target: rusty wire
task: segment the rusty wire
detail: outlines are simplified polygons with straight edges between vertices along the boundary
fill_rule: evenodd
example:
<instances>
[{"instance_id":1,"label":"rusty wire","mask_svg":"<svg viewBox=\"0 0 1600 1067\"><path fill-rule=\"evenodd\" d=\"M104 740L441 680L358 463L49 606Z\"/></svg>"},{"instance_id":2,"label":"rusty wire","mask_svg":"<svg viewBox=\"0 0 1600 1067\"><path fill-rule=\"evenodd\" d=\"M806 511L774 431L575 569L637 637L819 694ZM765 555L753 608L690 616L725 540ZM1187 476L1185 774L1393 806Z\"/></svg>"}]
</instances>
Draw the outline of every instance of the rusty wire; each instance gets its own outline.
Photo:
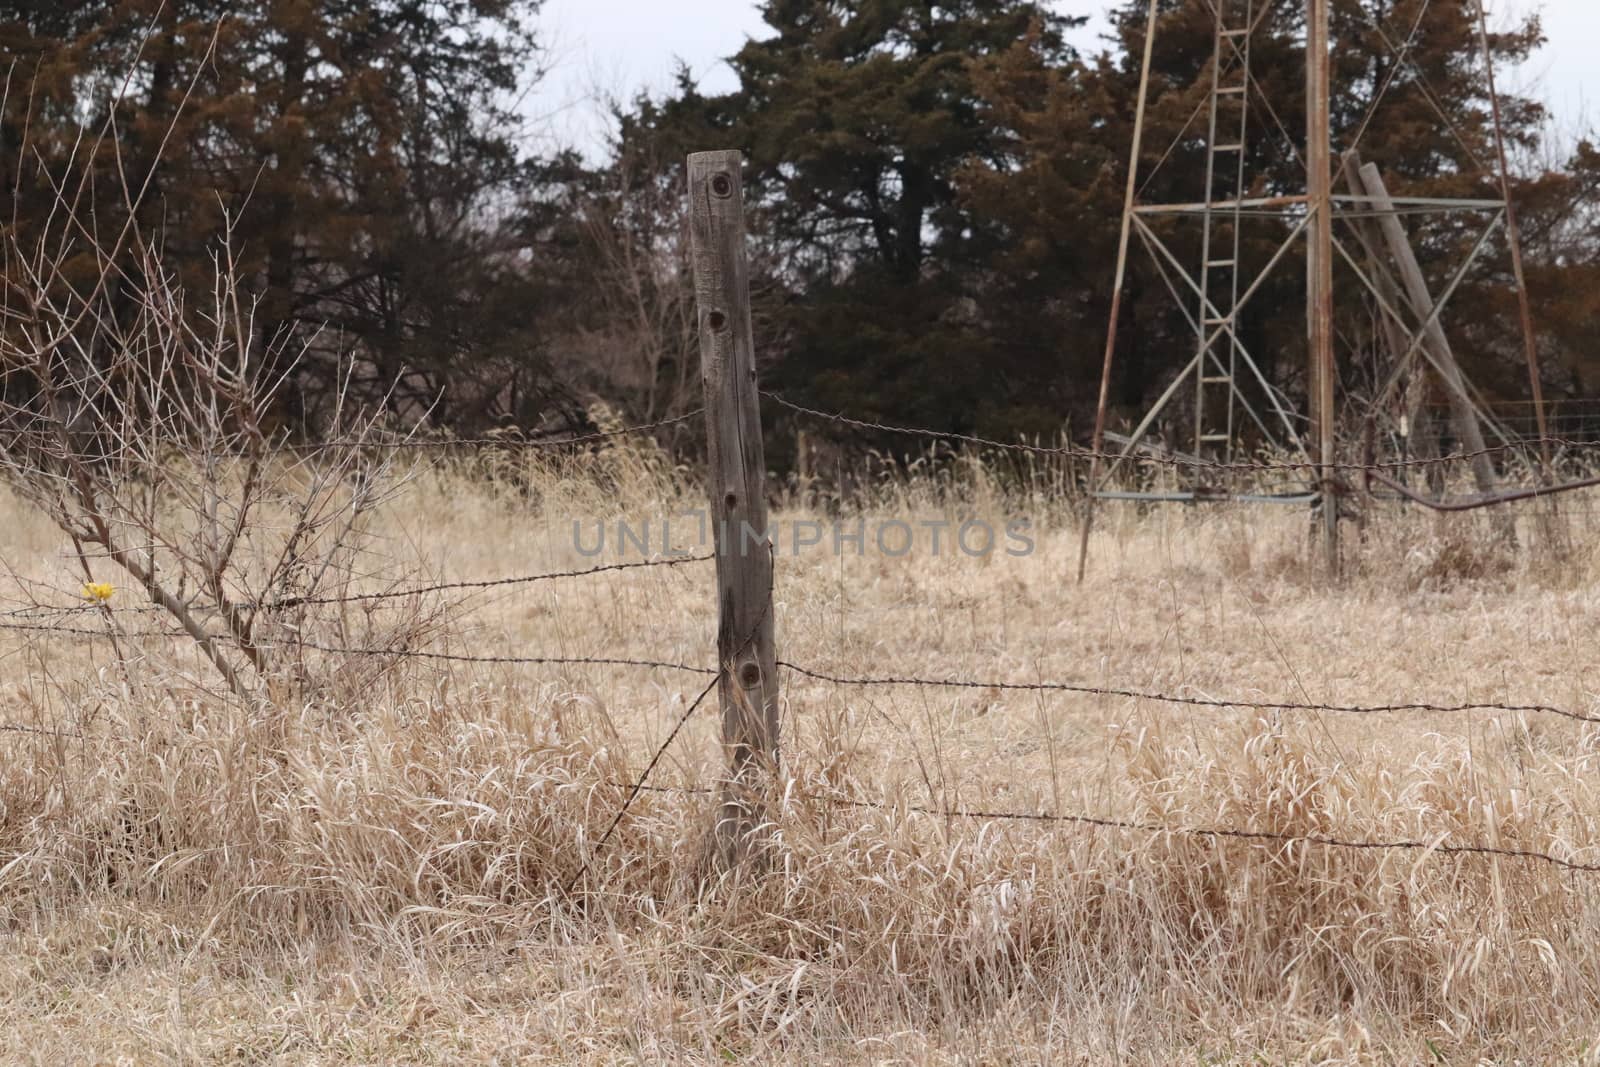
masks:
<instances>
[{"instance_id":1,"label":"rusty wire","mask_svg":"<svg viewBox=\"0 0 1600 1067\"><path fill-rule=\"evenodd\" d=\"M436 661L498 665L580 665L623 666L672 670L703 675L718 675L717 669L671 661L610 657L484 655L462 654L377 646L359 647L325 644L302 639L283 642L257 642L258 647L269 648L279 647L304 648L332 654L417 659Z\"/></svg>"},{"instance_id":2,"label":"rusty wire","mask_svg":"<svg viewBox=\"0 0 1600 1067\"><path fill-rule=\"evenodd\" d=\"M747 634L735 645L720 669L711 672L714 676L702 691L684 710L665 739L658 745L629 793L617 810L604 833L578 871L566 886L565 895L570 895L588 871L592 862L610 839L621 820L643 790L647 789L648 779L690 719L712 690L728 675L734 660L756 641L771 612L776 578L772 545L768 544L769 585L762 612L754 621Z\"/></svg>"},{"instance_id":3,"label":"rusty wire","mask_svg":"<svg viewBox=\"0 0 1600 1067\"><path fill-rule=\"evenodd\" d=\"M1419 701L1367 705L1285 701L1251 697L1215 697L1054 681L1009 681L988 679L915 676L850 676L834 674L781 658L776 667L807 679L843 687L907 687L1030 692L1057 692L1078 695L1107 697L1202 708L1365 715L1416 713L1458 715L1482 712L1549 715L1583 723L1600 724L1600 716L1549 704L1496 702L1462 702L1449 704ZM296 647L337 655L386 657L485 665L620 666L670 670L707 676L719 675L717 668L666 660L618 657L467 654L379 645L365 646L338 645L299 638L280 642L257 642L259 648ZM55 632L102 638L159 638L190 637L183 631L121 631L0 622L0 629ZM213 634L214 639L227 639L226 634Z\"/></svg>"},{"instance_id":4,"label":"rusty wire","mask_svg":"<svg viewBox=\"0 0 1600 1067\"><path fill-rule=\"evenodd\" d=\"M1543 851L1474 844L1450 844L1442 839L1431 841L1416 839L1358 840L1322 835L1228 827L1175 826L1077 813L1035 812L934 806L794 791L786 795L829 806L889 812L900 811L940 818L995 822L1004 821L1043 824L1069 824L1108 829L1191 837L1314 845L1328 848L1371 851L1419 851L1432 854L1484 856L1532 861L1579 873L1600 873L1600 863L1587 863L1562 858ZM661 793L704 796L714 793L709 787L642 785L639 789Z\"/></svg>"},{"instance_id":5,"label":"rusty wire","mask_svg":"<svg viewBox=\"0 0 1600 1067\"><path fill-rule=\"evenodd\" d=\"M268 450L289 453L311 453L341 447L357 447L370 450L415 450L475 447L528 448L560 448L597 441L650 432L697 418L704 413L704 407L697 407L685 413L635 425L559 438L520 438L509 435L471 438L431 438L407 437L384 441L337 441L287 444Z\"/></svg>"},{"instance_id":6,"label":"rusty wire","mask_svg":"<svg viewBox=\"0 0 1600 1067\"><path fill-rule=\"evenodd\" d=\"M664 740L657 748L626 796L615 812L595 846L565 888L564 895L570 896L578 884L589 871L592 863L612 837L616 829L642 791L656 789L648 784L649 777L681 731L708 696L721 680L725 671L715 671L713 677L681 714Z\"/></svg>"},{"instance_id":7,"label":"rusty wire","mask_svg":"<svg viewBox=\"0 0 1600 1067\"><path fill-rule=\"evenodd\" d=\"M903 811L949 819L1065 824L1157 834L1308 845L1351 850L1418 851L1429 854L1485 856L1532 861L1576 872L1600 873L1600 863L1582 863L1534 850L1411 839L1370 841L1242 828L1174 826L1074 813L1015 811L914 805L901 805ZM1371 705L1350 705L1184 696L1176 694L1053 682L1016 682L908 676L850 677L829 674L788 661L778 661L778 667L813 680L844 686L907 686L1015 691L1050 691L1125 698L1200 707L1366 714L1413 712L1458 713L1477 711L1550 714L1588 723L1600 722L1600 717L1543 704L1474 703L1446 704L1418 702ZM475 663L627 666L684 671L710 677L706 685L686 707L637 780L627 785L629 792L591 853L591 860L607 842L641 791L711 795L711 788L655 786L647 781L674 740L726 672L668 661L598 657L475 656L400 648L346 647L301 640L295 645L335 654L387 656ZM892 802L797 793L814 802L857 809L896 810ZM0 724L0 732L25 733L56 738L86 739L91 735L13 722ZM42 625L0 624L0 627L90 634L96 636L140 636ZM566 889L569 895L590 867L587 861Z\"/></svg>"},{"instance_id":8,"label":"rusty wire","mask_svg":"<svg viewBox=\"0 0 1600 1067\"><path fill-rule=\"evenodd\" d=\"M161 630L129 631L106 628L98 629L57 624L0 622L0 630L28 632L39 632L105 638L153 638L186 637L192 636L186 631L177 629ZM229 636L222 634L212 635L218 638Z\"/></svg>"},{"instance_id":9,"label":"rusty wire","mask_svg":"<svg viewBox=\"0 0 1600 1067\"><path fill-rule=\"evenodd\" d=\"M1005 691L1054 692L1122 698L1178 705L1223 709L1250 708L1266 711L1305 711L1360 715L1393 714L1407 712L1457 714L1484 712L1547 714L1587 723L1600 723L1600 716L1544 704L1474 703L1442 704L1419 702L1362 705L1275 701L1263 699L1199 697L1160 692L1056 682L1014 682L905 676L857 677L832 675L785 660L779 660L779 667L807 678L840 686L949 688Z\"/></svg>"},{"instance_id":10,"label":"rusty wire","mask_svg":"<svg viewBox=\"0 0 1600 1067\"><path fill-rule=\"evenodd\" d=\"M610 572L653 567L669 567L714 560L715 552L664 558L596 565L588 568L544 572L494 579L450 581L383 591L336 595L287 597L258 604L242 603L234 606L239 610L281 610L294 607L341 604L405 598L436 592L459 590L478 590L562 579L585 577ZM5 613L5 617L35 619L67 616L96 611L108 611L114 614L147 614L164 612L159 605L120 606L112 607L96 604L75 605L42 605L18 609ZM61 632L73 632L68 628L0 623L0 629L57 629Z\"/></svg>"},{"instance_id":11,"label":"rusty wire","mask_svg":"<svg viewBox=\"0 0 1600 1067\"><path fill-rule=\"evenodd\" d=\"M513 585L520 585L558 579L584 577L610 572L642 568L676 566L715 559L715 552L696 555L674 556L668 558L604 564L582 569L547 572L496 579L444 582L389 591L317 597L288 597L255 606L262 610L276 610L300 606L323 605L401 598L442 591L461 590L478 590Z\"/></svg>"},{"instance_id":12,"label":"rusty wire","mask_svg":"<svg viewBox=\"0 0 1600 1067\"><path fill-rule=\"evenodd\" d=\"M1096 450L1073 445L1048 446L1004 441L968 434L871 421L798 404L773 391L761 390L762 396L793 412L857 429L912 436L1014 452L1088 460L1132 461L1140 464L1191 469L1221 473L1318 472L1326 469L1344 472L1384 472L1452 464L1482 456L1521 452L1530 447L1546 444L1557 447L1592 447L1594 443L1555 437L1529 439L1515 443L1506 443L1437 457L1411 458L1364 463L1344 461L1325 464L1302 460L1278 461L1216 461L1180 455L1161 456Z\"/></svg>"},{"instance_id":13,"label":"rusty wire","mask_svg":"<svg viewBox=\"0 0 1600 1067\"><path fill-rule=\"evenodd\" d=\"M1600 716L1544 704L1414 702L1366 705L1217 698L1059 682L1009 682L977 679L904 676L860 677L834 675L782 659L777 666L805 678L839 686L895 686L1073 693L1200 707L1357 714L1503 712L1553 715L1584 723L1600 723ZM1419 851L1431 854L1484 856L1533 861L1576 872L1600 872L1600 863L1579 863L1541 851L1412 839L1370 841L1229 827L1176 827L1083 814L940 807L912 804L900 809L939 818L1078 825L1117 830L1358 850ZM725 674L722 670L669 661L612 657L474 655L401 648L341 646L297 639L283 644L334 654L395 657L478 664L622 666L682 671L710 677L706 686L686 707L662 744L658 746L591 853L592 862L642 791L712 795L712 788L656 786L647 781L674 740ZM293 597L251 606L272 609L399 598L457 589L484 589L653 566L670 566L711 560L714 553L476 581L446 582L381 592L319 597ZM1082 458L1128 458L1071 446L1045 446L1009 443L972 435L872 422L796 404L771 391L762 394L788 410L859 429L910 435L1004 450ZM440 447L494 445L557 447L655 429L699 415L700 410L648 424L554 441L520 441L497 439L395 442L383 447ZM1139 457L1138 461L1215 471L1321 470L1325 466L1307 462L1215 462L1183 457ZM1326 465L1342 471L1380 472L1455 462L1479 455L1513 451L1534 441L1442 457L1360 464L1342 463ZM0 629L107 637L188 637L180 631L125 632L27 622L2 622ZM857 798L796 794L814 802L857 809L896 810L894 803ZM63 738L85 738L90 735L19 723L0 723L0 731ZM17 609L11 617L36 618L93 611L95 604ZM590 867L587 860L567 888L569 895ZM1554 437L1544 440L1564 446L1578 444ZM150 611L147 607L110 609L121 612Z\"/></svg>"}]
</instances>

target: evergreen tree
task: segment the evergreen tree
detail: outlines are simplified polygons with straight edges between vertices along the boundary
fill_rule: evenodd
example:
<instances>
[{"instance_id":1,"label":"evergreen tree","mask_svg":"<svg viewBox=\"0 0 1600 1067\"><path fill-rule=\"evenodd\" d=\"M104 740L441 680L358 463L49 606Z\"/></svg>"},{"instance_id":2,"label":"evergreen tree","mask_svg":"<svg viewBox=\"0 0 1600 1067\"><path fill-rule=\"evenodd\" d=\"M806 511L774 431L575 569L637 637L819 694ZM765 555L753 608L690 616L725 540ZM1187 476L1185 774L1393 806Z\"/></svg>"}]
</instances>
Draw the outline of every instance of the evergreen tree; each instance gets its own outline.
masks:
<instances>
[{"instance_id":1,"label":"evergreen tree","mask_svg":"<svg viewBox=\"0 0 1600 1067\"><path fill-rule=\"evenodd\" d=\"M983 87L992 115L1015 134L1017 164L974 172L969 178L975 216L1007 220L1014 255L1035 248L1033 284L1043 293L1079 294L1083 315L1060 317L1059 332L1073 339L1071 409L1083 421L1092 411L1136 94L1147 13L1144 0L1127 0L1113 16L1118 47L1076 79L1035 60L999 68ZM1487 93L1472 0L1343 0L1334 7L1334 133L1336 153L1359 139L1364 160L1378 164L1396 196L1495 198L1499 195ZM1206 0L1163 0L1158 20L1139 186L1141 203L1190 203L1205 198L1206 106L1211 83L1214 15ZM1303 0L1274 0L1250 41L1252 78L1246 163L1247 195L1265 196L1305 191ZM1195 352L1193 330L1157 269L1136 241L1123 311L1112 397L1122 418L1136 418ZM1479 383L1519 397L1526 391L1515 315L1506 315L1508 255L1503 245L1490 251L1448 315L1460 358ZM1305 352L1303 251L1296 249L1249 305L1241 320L1242 338L1275 384L1303 396ZM1463 260L1485 220L1455 216L1405 220L1438 294ZM1339 264L1341 360L1374 352L1373 321L1360 282ZM1253 279L1289 231L1284 220L1246 220L1242 227L1242 278ZM1198 268L1200 229L1194 220L1170 219L1151 223L1185 264ZM1503 68L1525 57L1539 40L1536 20L1491 38L1494 61ZM1532 144L1544 116L1535 101L1503 99L1508 134L1515 144ZM1524 198L1538 180L1515 182L1513 197ZM1090 215L1104 221L1091 233L1083 221ZM1084 166L1093 159L1101 169L1090 179ZM1359 388L1359 373L1345 383Z\"/></svg>"},{"instance_id":2,"label":"evergreen tree","mask_svg":"<svg viewBox=\"0 0 1600 1067\"><path fill-rule=\"evenodd\" d=\"M265 338L292 334L291 348L320 337L298 380L312 399L328 387L335 354L352 352L367 362L380 389L398 381L395 406L459 421L484 417L507 391L548 392L550 383L532 311L548 298L549 279L527 269L549 232L550 202L534 194L563 169L527 161L517 142L512 96L538 69L539 52L530 26L539 0L130 0L55 6L0 2L0 46L15 63L4 122L4 166L24 168L5 175L5 197L17 188L22 202L4 205L26 228L50 218L51 182L88 172L90 201L78 205L105 233L126 210L122 178L128 178L141 231L162 238L169 262L203 285L215 239L231 217L242 271L261 293L256 319Z\"/></svg>"},{"instance_id":3,"label":"evergreen tree","mask_svg":"<svg viewBox=\"0 0 1600 1067\"><path fill-rule=\"evenodd\" d=\"M770 0L761 8L771 35L750 42L730 60L741 86L730 94L707 99L683 84L673 100L641 106L623 130L624 144L649 144L662 156L719 143L745 149L752 220L773 264L772 290L786 294L765 309L768 338L780 341L783 356L768 378L792 393L862 413L911 418L963 429L994 430L1004 426L1038 378L986 316L982 258L990 247L962 196L961 177L977 161L1002 167L1011 156L1010 136L993 123L978 89L983 70L1024 41L1051 66L1072 62L1060 34L1066 23L1035 3L1018 0L967 0L939 4L901 0Z\"/></svg>"}]
</instances>

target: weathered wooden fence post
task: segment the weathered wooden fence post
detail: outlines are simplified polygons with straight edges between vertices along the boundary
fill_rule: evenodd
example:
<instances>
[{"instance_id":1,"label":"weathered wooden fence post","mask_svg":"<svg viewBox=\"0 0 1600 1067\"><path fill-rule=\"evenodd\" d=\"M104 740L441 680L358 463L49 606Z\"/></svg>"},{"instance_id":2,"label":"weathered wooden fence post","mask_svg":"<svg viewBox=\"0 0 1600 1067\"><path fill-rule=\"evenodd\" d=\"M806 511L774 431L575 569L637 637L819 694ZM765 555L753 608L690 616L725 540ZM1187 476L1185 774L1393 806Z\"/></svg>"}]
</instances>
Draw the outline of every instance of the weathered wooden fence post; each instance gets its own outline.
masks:
<instances>
[{"instance_id":1,"label":"weathered wooden fence post","mask_svg":"<svg viewBox=\"0 0 1600 1067\"><path fill-rule=\"evenodd\" d=\"M724 673L719 683L723 741L728 767L715 833L716 849L724 863L733 865L749 854L764 823L778 767L779 712L772 599L773 558L768 539L764 454L750 310L741 181L742 154L736 150L693 153L688 158L691 246L708 438L708 487L715 542L719 614L718 654Z\"/></svg>"}]
</instances>

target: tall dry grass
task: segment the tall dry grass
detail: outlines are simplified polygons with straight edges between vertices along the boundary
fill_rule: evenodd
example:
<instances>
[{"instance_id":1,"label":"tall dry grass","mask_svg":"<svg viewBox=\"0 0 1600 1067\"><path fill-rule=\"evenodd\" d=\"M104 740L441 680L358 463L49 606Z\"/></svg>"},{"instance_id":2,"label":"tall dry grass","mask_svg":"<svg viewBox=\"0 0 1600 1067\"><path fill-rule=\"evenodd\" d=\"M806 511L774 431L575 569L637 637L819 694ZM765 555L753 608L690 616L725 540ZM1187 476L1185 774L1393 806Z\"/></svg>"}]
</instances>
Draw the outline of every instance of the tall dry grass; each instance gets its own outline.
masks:
<instances>
[{"instance_id":1,"label":"tall dry grass","mask_svg":"<svg viewBox=\"0 0 1600 1067\"><path fill-rule=\"evenodd\" d=\"M852 689L786 676L784 775L770 868L758 877L701 881L697 859L713 813L699 788L718 773L714 713L694 718L603 851L596 843L640 770L704 679L621 667L480 665L304 651L323 684L248 703L219 688L195 653L164 641L9 632L2 719L31 729L0 734L0 1057L17 1062L441 1063L446 1062L1595 1062L1600 879L1519 860L1214 839L1166 832L944 818L918 808L1080 812L1169 827L1229 827L1338 838L1473 842L1600 860L1594 728L1528 713L1370 717L1175 707L1120 698L991 690ZM1557 565L1529 526L1516 555L1492 548L1482 522L1394 511L1375 516L1341 586L1316 578L1304 513L1261 509L1107 509L1087 585L1071 585L1077 539L1067 504L972 462L879 481L857 506L798 491L778 509L780 526L863 510L867 519L1033 518L1034 553L996 555L779 552L776 597L780 656L837 673L1057 680L1243 699L1343 702L1505 700L1595 711L1597 540L1584 534L1593 499L1568 503L1576 545ZM664 517L699 504L694 477L657 452L630 446L559 459L513 448L427 463L369 526L393 573L476 579L594 564L574 547L572 523ZM450 623L431 649L482 655L635 656L706 664L715 645L710 565L694 564L484 591L449 606ZM45 522L12 503L2 556L12 571L68 594L78 582L69 547ZM353 607L367 633L415 604Z\"/></svg>"}]
</instances>

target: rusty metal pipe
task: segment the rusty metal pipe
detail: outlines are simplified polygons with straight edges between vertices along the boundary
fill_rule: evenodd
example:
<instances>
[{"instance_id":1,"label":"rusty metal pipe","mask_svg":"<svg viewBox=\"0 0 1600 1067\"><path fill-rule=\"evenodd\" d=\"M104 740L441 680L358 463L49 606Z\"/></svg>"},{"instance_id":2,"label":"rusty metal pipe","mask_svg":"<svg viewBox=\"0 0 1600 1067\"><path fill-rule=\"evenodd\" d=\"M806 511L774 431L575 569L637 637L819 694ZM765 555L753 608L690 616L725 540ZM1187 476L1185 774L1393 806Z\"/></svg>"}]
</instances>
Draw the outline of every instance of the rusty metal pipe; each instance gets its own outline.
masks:
<instances>
[{"instance_id":1,"label":"rusty metal pipe","mask_svg":"<svg viewBox=\"0 0 1600 1067\"><path fill-rule=\"evenodd\" d=\"M1149 0L1145 37L1124 201L1124 206L1109 323L1092 442L1093 455L1087 488L1078 562L1077 580L1080 585L1085 578L1088 544L1093 520L1095 496L1099 474L1099 460L1106 420L1110 380L1115 349L1137 191L1137 177L1151 69L1158 8L1157 0Z\"/></svg>"}]
</instances>

